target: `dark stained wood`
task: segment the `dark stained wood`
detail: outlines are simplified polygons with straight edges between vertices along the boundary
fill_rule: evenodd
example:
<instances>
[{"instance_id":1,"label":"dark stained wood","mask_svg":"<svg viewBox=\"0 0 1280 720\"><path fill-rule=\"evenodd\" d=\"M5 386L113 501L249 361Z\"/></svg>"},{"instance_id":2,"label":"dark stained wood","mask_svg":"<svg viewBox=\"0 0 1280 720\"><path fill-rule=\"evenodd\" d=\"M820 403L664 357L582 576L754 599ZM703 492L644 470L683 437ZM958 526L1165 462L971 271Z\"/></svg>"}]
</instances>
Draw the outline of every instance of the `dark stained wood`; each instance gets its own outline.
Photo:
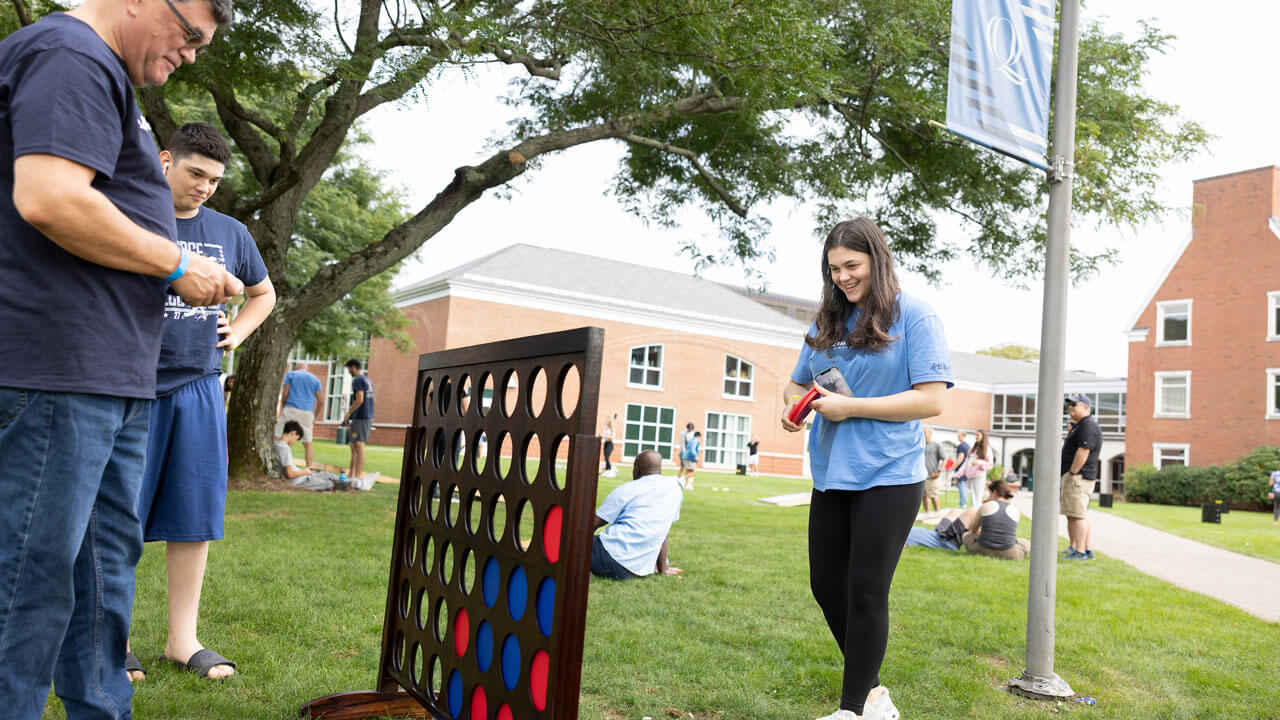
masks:
<instances>
[{"instance_id":1,"label":"dark stained wood","mask_svg":"<svg viewBox=\"0 0 1280 720\"><path fill-rule=\"evenodd\" d=\"M365 718L384 718L388 716L398 718L433 718L432 714L417 701L403 692L393 692L356 691L333 694L312 700L303 706L299 713L300 717L321 720L361 720Z\"/></svg>"},{"instance_id":2,"label":"dark stained wood","mask_svg":"<svg viewBox=\"0 0 1280 720\"><path fill-rule=\"evenodd\" d=\"M469 718L477 692L485 695L486 716L469 720L493 720L504 703L516 720L576 720L578 707L600 440L595 432L604 330L579 329L427 354L420 356L412 426L406 429L402 475L393 540L376 693L342 693L308 703L312 713L322 700L329 718L381 717L389 710L361 716L344 704L377 702L377 698L411 698L427 714L412 717ZM550 659L545 708L538 710L531 695L530 667L538 651ZM551 634L543 633L538 621L538 592L544 581L555 585ZM549 509L560 507L559 557L553 563L548 556L544 528ZM491 560L499 569L499 587L491 608L485 599L483 570ZM511 579L518 569L525 579L524 611L511 613ZM482 621L491 630L492 644L489 668L483 671L477 645ZM503 648L508 639L519 646L519 673L504 675ZM578 384L575 407L560 408L561 384L575 372ZM538 438L537 471L526 472L525 451L533 436ZM533 513L533 533L526 543L519 539L520 512ZM500 471L504 437L510 437L512 459L507 473ZM558 470L554 460L562 444L567 445L567 467ZM537 373L544 377L545 397L532 397ZM511 374L518 380L518 392L506 393L502 383ZM484 409L484 378L491 378L492 404ZM479 434L487 438L487 457L477 456ZM490 531L495 514L503 520L497 538ZM464 636L457 620L462 609L469 616ZM462 690L450 698L450 679ZM471 384L463 402L463 380Z\"/></svg>"}]
</instances>

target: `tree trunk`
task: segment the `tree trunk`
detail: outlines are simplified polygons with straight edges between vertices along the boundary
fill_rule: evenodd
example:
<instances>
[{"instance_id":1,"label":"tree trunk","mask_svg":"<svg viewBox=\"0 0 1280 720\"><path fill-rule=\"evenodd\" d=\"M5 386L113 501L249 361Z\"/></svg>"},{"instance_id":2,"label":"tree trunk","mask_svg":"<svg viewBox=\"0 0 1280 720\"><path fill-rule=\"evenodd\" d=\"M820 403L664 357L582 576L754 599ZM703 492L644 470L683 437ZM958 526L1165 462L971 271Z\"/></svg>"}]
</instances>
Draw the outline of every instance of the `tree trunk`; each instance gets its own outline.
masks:
<instances>
[{"instance_id":1,"label":"tree trunk","mask_svg":"<svg viewBox=\"0 0 1280 720\"><path fill-rule=\"evenodd\" d=\"M290 486L279 478L271 458L277 404L281 381L285 372L289 352L296 339L296 329L274 313L257 330L237 352L236 381L228 411L229 453L229 486L238 489L278 489Z\"/></svg>"}]
</instances>

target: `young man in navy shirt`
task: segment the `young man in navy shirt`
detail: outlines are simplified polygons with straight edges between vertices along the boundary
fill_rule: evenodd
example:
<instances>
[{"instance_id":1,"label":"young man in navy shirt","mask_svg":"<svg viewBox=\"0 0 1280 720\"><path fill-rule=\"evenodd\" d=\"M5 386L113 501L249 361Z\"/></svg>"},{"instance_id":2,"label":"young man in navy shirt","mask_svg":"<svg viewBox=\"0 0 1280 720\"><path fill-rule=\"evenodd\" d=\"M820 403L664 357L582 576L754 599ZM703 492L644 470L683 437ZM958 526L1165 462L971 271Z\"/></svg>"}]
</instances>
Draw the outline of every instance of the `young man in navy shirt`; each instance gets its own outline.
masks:
<instances>
[{"instance_id":1,"label":"young man in navy shirt","mask_svg":"<svg viewBox=\"0 0 1280 720\"><path fill-rule=\"evenodd\" d=\"M200 644L196 631L200 596L210 541L222 539L228 469L225 414L220 379L222 352L236 347L258 327L274 307L276 295L255 242L243 224L203 205L217 189L232 151L217 130L206 123L191 123L178 128L159 157L171 190L180 246L216 260L244 284L246 301L229 323L223 307L192 307L170 292L164 312L164 333L156 375L156 399L151 409L151 432L138 508L145 542L164 541L168 582L168 637L163 656L214 680L233 674L234 663ZM144 675L137 658L129 652L124 658L132 680Z\"/></svg>"},{"instance_id":2,"label":"young man in navy shirt","mask_svg":"<svg viewBox=\"0 0 1280 720\"><path fill-rule=\"evenodd\" d=\"M41 716L53 679L69 720L130 717L132 689L123 668L136 566L143 544L135 508L147 442L167 287L195 307L219 303L241 291L239 282L214 261L178 248L170 194L149 129L136 104L134 87L162 84L173 70L189 62L231 18L230 0L87 0L78 7L17 30L0 43L0 248L0 414L0 464L8 476L0 485L0 704L7 719L36 720Z\"/></svg>"},{"instance_id":3,"label":"young man in navy shirt","mask_svg":"<svg viewBox=\"0 0 1280 720\"><path fill-rule=\"evenodd\" d=\"M350 405L344 422L350 425L351 434L350 441L350 477L354 481L363 479L365 456L365 447L370 437L374 412L374 391L372 382L363 370L359 360L352 358L345 363L345 368L353 379Z\"/></svg>"}]
</instances>

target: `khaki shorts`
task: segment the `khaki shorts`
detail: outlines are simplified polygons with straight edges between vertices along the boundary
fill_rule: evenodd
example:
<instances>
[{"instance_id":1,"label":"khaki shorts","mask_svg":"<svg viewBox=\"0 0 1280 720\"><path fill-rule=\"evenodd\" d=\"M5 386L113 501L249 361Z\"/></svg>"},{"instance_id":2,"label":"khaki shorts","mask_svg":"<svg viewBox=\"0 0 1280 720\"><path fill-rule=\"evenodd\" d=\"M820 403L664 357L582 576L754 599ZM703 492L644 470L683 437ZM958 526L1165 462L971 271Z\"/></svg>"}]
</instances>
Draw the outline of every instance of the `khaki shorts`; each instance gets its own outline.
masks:
<instances>
[{"instance_id":1,"label":"khaki shorts","mask_svg":"<svg viewBox=\"0 0 1280 720\"><path fill-rule=\"evenodd\" d=\"M923 497L935 499L938 497L939 489L939 474L933 474L926 478L924 486L924 490Z\"/></svg>"},{"instance_id":2,"label":"khaki shorts","mask_svg":"<svg viewBox=\"0 0 1280 720\"><path fill-rule=\"evenodd\" d=\"M1074 479L1068 474L1063 474L1061 478L1060 507L1060 513L1070 518L1083 519L1087 517L1087 510L1092 490L1097 480L1082 478L1078 480Z\"/></svg>"},{"instance_id":3,"label":"khaki shorts","mask_svg":"<svg viewBox=\"0 0 1280 720\"><path fill-rule=\"evenodd\" d=\"M296 421L303 427L303 434L302 441L306 443L312 443L313 437L314 413L290 406L286 406L277 420L275 428L275 436L279 437L284 433L283 426L290 420Z\"/></svg>"},{"instance_id":4,"label":"khaki shorts","mask_svg":"<svg viewBox=\"0 0 1280 720\"><path fill-rule=\"evenodd\" d=\"M964 549L971 554L978 554L999 559L1022 560L1028 556L1030 548L1030 542L1025 538L1017 538L1014 546L1001 550L997 550L986 547L978 543L979 536L972 532L966 532L962 541Z\"/></svg>"},{"instance_id":5,"label":"khaki shorts","mask_svg":"<svg viewBox=\"0 0 1280 720\"><path fill-rule=\"evenodd\" d=\"M696 471L696 461L692 460L681 459L680 463L682 469L687 470Z\"/></svg>"}]
</instances>

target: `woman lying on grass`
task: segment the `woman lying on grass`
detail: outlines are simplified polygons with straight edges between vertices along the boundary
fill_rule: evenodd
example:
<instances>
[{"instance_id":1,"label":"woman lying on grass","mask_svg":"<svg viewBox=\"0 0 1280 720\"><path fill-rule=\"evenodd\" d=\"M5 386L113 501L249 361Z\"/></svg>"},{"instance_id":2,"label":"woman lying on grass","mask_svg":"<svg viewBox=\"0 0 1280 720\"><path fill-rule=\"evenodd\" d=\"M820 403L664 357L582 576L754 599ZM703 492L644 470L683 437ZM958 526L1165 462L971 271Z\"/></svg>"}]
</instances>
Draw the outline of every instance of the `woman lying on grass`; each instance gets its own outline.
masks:
<instances>
[{"instance_id":1,"label":"woman lying on grass","mask_svg":"<svg viewBox=\"0 0 1280 720\"><path fill-rule=\"evenodd\" d=\"M932 529L912 527L905 546L918 546L957 551L962 547L969 553L1004 559L1021 560L1027 558L1030 548L1028 539L1015 537L1021 512L1007 500L1013 497L1014 491L1007 481L1002 479L989 482L987 498L980 507L962 512L953 509Z\"/></svg>"}]
</instances>

